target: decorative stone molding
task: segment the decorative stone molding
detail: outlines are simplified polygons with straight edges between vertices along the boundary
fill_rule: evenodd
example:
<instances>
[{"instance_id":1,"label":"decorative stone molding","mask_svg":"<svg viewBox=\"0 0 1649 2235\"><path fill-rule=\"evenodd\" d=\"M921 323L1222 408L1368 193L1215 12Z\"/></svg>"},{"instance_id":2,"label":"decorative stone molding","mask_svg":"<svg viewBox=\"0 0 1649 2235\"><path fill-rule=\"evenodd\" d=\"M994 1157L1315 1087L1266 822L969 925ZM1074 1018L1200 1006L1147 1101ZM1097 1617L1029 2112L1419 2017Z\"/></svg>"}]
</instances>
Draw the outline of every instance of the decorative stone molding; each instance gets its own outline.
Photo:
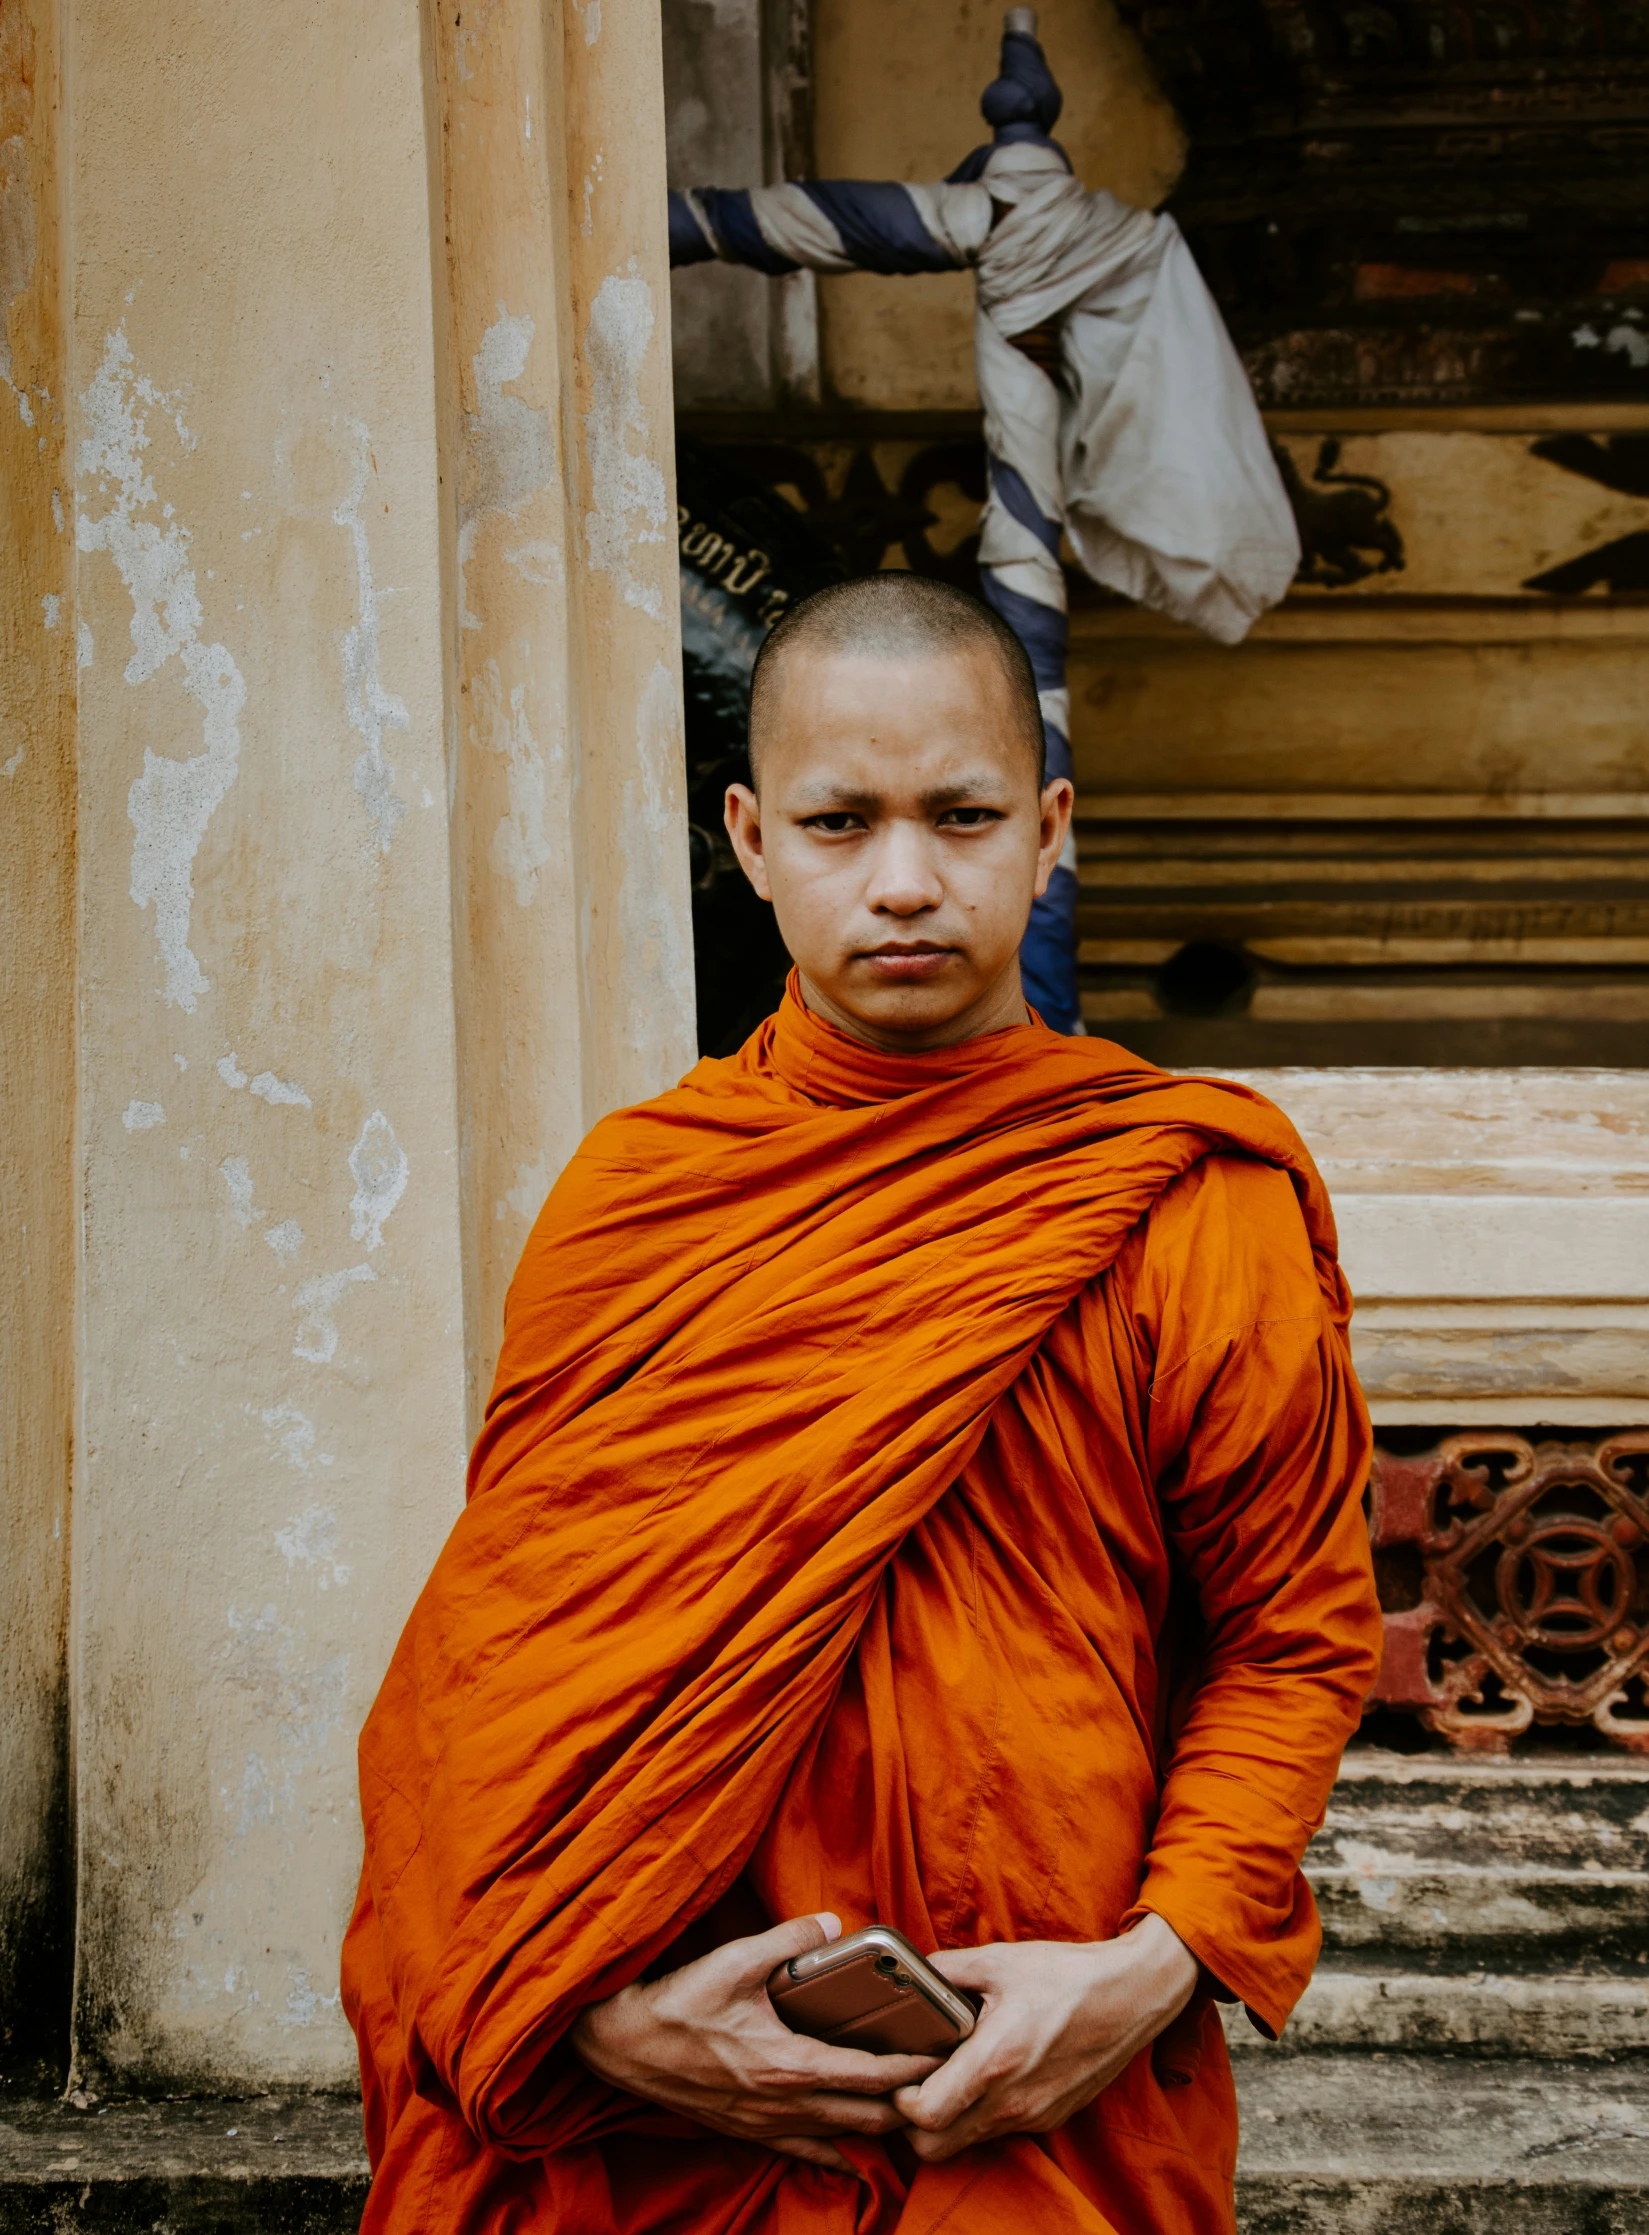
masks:
<instances>
[{"instance_id":1,"label":"decorative stone molding","mask_svg":"<svg viewBox=\"0 0 1649 2235\"><path fill-rule=\"evenodd\" d=\"M1533 1443L1511 1432L1459 1433L1417 1457L1377 1454L1370 1519L1386 1611L1384 1660L1375 1698L1379 1705L1416 1710L1422 1723L1460 1749L1499 1753L1533 1724L1592 1725L1604 1738L1635 1753L1649 1754L1649 1430L1638 1429L1591 1444Z\"/></svg>"}]
</instances>

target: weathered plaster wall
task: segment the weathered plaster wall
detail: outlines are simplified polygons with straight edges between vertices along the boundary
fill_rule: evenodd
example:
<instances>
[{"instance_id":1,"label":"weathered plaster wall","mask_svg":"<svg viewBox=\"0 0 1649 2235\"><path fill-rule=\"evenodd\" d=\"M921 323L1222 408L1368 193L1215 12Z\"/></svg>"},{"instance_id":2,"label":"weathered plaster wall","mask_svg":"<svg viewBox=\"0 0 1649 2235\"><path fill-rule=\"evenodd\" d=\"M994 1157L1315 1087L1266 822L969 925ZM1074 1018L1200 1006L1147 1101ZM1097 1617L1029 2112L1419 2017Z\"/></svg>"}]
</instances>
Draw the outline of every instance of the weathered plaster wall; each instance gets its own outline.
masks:
<instances>
[{"instance_id":1,"label":"weathered plaster wall","mask_svg":"<svg viewBox=\"0 0 1649 2235\"><path fill-rule=\"evenodd\" d=\"M956 0L954 5L890 8L881 0L813 0L817 175L915 181L940 179L989 134L977 108L981 93L996 73L1003 12L996 0ZM844 403L877 410L977 409L973 361L973 283L966 273L907 279L853 273L818 283L825 390ZM1171 189L1183 159L1183 136L1132 35L1122 27L1109 0L1049 0L1039 8L1039 35L1066 96L1058 131L1078 175L1090 188L1107 187L1131 203L1154 207Z\"/></svg>"},{"instance_id":2,"label":"weathered plaster wall","mask_svg":"<svg viewBox=\"0 0 1649 2235\"><path fill-rule=\"evenodd\" d=\"M59 103L44 0L1 15L0 276L5 282L0 730L7 1056L0 1138L10 1279L0 1313L5 1495L0 1592L0 1923L46 1952L54 1783L74 1760L77 2066L136 2086L346 2085L355 2061L336 1995L336 1957L359 1862L353 1743L403 1618L460 1501L468 1437L496 1347L504 1281L553 1174L596 1115L672 1081L693 1056L677 643L659 35L656 7L422 2L67 0ZM68 1655L62 1582L70 1421L75 1453ZM61 109L66 226L58 268L52 120ZM36 1999L64 2027L68 1990Z\"/></svg>"},{"instance_id":3,"label":"weathered plaster wall","mask_svg":"<svg viewBox=\"0 0 1649 2235\"><path fill-rule=\"evenodd\" d=\"M671 434L668 310L655 276L664 262L661 92L655 29L644 11L554 14L516 0L477 10L439 0L430 14L445 246L441 349L443 487L453 493L456 574L448 632L453 741L455 898L471 1425L491 1379L505 1289L550 1181L594 1117L685 1069L694 1055L676 667L677 597L668 492ZM632 252L649 243L647 275Z\"/></svg>"},{"instance_id":4,"label":"weathered plaster wall","mask_svg":"<svg viewBox=\"0 0 1649 2235\"><path fill-rule=\"evenodd\" d=\"M74 1098L74 623L69 489L64 469L63 338L59 314L58 91L57 12L46 0L22 0L0 12L0 494L6 562L0 573L0 997L5 1053L0 1079L0 1419L0 1965L0 2068L27 2075L58 2053L66 2028L67 1896L66 1622L74 1258L72 1154Z\"/></svg>"},{"instance_id":5,"label":"weathered plaster wall","mask_svg":"<svg viewBox=\"0 0 1649 2235\"><path fill-rule=\"evenodd\" d=\"M357 1863L353 1739L406 1607L459 1502L465 1443L431 280L420 17L412 0L280 0L251 9L177 0L157 17L127 0L76 0L69 12L73 236L71 375L82 668L80 734L85 1262L74 1574L80 1883L77 2031L83 2063L188 2084L257 2075L343 2081L352 2064L334 1970Z\"/></svg>"}]
</instances>

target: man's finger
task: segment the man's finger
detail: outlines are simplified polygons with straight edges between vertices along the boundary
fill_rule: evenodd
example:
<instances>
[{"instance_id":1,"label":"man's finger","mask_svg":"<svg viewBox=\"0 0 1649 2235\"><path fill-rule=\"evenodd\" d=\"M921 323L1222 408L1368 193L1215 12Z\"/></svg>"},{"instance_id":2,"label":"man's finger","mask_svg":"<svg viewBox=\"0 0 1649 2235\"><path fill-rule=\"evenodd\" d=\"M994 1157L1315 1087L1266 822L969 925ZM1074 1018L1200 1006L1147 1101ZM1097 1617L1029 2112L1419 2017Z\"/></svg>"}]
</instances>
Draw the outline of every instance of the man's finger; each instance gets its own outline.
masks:
<instances>
[{"instance_id":1,"label":"man's finger","mask_svg":"<svg viewBox=\"0 0 1649 2235\"><path fill-rule=\"evenodd\" d=\"M930 2133L907 2127L907 2138L913 2154L923 2162L933 2164L947 2161L979 2141L995 2138L991 2122L975 2110L967 2114L955 2124L937 2133Z\"/></svg>"},{"instance_id":2,"label":"man's finger","mask_svg":"<svg viewBox=\"0 0 1649 2235\"><path fill-rule=\"evenodd\" d=\"M995 1949L989 1946L935 1952L928 1960L951 1983L980 1992L997 1990L1000 1982Z\"/></svg>"},{"instance_id":3,"label":"man's finger","mask_svg":"<svg viewBox=\"0 0 1649 2235\"><path fill-rule=\"evenodd\" d=\"M886 2098L821 2092L786 2101L782 2114L787 2126L794 2119L796 2129L818 2128L824 2131L877 2136L902 2128L905 2122Z\"/></svg>"},{"instance_id":4,"label":"man's finger","mask_svg":"<svg viewBox=\"0 0 1649 2235\"><path fill-rule=\"evenodd\" d=\"M839 2172L852 2173L853 2167L837 2148L827 2140L800 2136L770 2137L764 2145L778 2152Z\"/></svg>"},{"instance_id":5,"label":"man's finger","mask_svg":"<svg viewBox=\"0 0 1649 2235\"><path fill-rule=\"evenodd\" d=\"M788 1959L826 1945L841 1936L841 1920L832 1913L818 1913L790 1919L759 1935L729 1942L713 1952L708 1961L725 1967L742 1984L764 1983L773 1970Z\"/></svg>"},{"instance_id":6,"label":"man's finger","mask_svg":"<svg viewBox=\"0 0 1649 2235\"><path fill-rule=\"evenodd\" d=\"M989 2084L988 2049L980 2047L980 2035L976 2032L918 2088L901 2087L894 2093L894 2107L910 2125L924 2131L938 2131L948 2127L983 2096Z\"/></svg>"},{"instance_id":7,"label":"man's finger","mask_svg":"<svg viewBox=\"0 0 1649 2235\"><path fill-rule=\"evenodd\" d=\"M897 2089L918 2086L939 2068L935 2058L901 2054L879 2055L814 2040L808 2036L791 2035L796 2068L819 2087L866 2095L890 2095Z\"/></svg>"}]
</instances>

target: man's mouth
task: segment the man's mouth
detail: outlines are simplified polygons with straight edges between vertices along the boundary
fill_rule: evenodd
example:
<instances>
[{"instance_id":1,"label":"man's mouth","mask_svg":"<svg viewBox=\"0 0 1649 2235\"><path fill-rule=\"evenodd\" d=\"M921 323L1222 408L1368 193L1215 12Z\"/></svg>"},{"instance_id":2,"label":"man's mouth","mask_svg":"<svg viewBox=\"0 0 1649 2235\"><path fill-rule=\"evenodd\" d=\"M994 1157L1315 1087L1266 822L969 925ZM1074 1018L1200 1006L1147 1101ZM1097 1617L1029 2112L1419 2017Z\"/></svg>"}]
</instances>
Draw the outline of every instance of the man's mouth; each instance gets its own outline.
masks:
<instances>
[{"instance_id":1,"label":"man's mouth","mask_svg":"<svg viewBox=\"0 0 1649 2235\"><path fill-rule=\"evenodd\" d=\"M885 981L898 983L921 982L938 974L956 950L931 942L887 943L876 949L866 951L863 957L876 975Z\"/></svg>"}]
</instances>

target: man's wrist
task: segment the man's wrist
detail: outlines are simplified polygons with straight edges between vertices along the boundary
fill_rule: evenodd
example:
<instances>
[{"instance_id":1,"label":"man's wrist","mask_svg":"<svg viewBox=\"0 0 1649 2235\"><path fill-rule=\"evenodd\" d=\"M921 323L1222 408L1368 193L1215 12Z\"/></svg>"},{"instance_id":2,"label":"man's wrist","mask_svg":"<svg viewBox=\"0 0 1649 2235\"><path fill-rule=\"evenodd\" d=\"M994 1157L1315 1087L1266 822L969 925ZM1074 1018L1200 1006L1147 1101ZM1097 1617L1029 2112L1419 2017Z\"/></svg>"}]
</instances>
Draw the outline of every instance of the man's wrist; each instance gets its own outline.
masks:
<instances>
[{"instance_id":1,"label":"man's wrist","mask_svg":"<svg viewBox=\"0 0 1649 2235\"><path fill-rule=\"evenodd\" d=\"M1176 2012L1195 1991L1201 1972L1200 1962L1167 1921L1155 1912L1147 1912L1121 1936L1121 1943L1137 1963L1140 1982L1147 1999Z\"/></svg>"}]
</instances>

